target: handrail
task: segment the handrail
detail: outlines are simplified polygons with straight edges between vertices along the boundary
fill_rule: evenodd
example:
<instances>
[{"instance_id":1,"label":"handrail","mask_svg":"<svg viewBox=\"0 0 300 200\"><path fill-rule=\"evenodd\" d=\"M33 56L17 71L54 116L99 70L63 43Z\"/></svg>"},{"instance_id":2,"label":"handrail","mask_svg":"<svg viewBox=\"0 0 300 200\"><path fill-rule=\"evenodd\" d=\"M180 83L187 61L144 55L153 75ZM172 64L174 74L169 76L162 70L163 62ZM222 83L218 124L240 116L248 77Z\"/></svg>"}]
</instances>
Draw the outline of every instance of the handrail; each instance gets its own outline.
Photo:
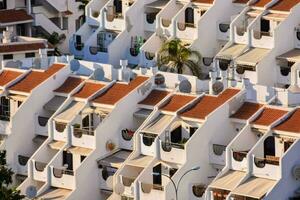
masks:
<instances>
[{"instance_id":1,"label":"handrail","mask_svg":"<svg viewBox=\"0 0 300 200\"><path fill-rule=\"evenodd\" d=\"M94 131L93 127L92 130L88 130L83 128L73 128L74 131L73 134L76 138L81 138L83 134L84 135L94 136Z\"/></svg>"}]
</instances>

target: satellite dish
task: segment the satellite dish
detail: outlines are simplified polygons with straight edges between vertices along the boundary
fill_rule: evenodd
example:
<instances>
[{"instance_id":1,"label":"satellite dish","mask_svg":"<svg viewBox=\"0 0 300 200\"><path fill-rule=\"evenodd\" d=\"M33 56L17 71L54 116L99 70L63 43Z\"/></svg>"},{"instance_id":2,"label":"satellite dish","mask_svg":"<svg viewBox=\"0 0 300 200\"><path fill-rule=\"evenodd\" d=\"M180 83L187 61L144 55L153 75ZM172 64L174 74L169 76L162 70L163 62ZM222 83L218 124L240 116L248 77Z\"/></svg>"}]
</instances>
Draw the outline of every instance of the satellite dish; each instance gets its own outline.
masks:
<instances>
[{"instance_id":1,"label":"satellite dish","mask_svg":"<svg viewBox=\"0 0 300 200\"><path fill-rule=\"evenodd\" d=\"M214 94L218 94L222 92L224 88L224 86L222 82L221 81L217 81L213 84L212 89L214 93Z\"/></svg>"},{"instance_id":2,"label":"satellite dish","mask_svg":"<svg viewBox=\"0 0 300 200\"><path fill-rule=\"evenodd\" d=\"M103 69L102 68L99 68L95 69L95 70L93 74L93 79L96 80L100 81L104 80L105 76L105 73Z\"/></svg>"},{"instance_id":3,"label":"satellite dish","mask_svg":"<svg viewBox=\"0 0 300 200\"><path fill-rule=\"evenodd\" d=\"M183 93L190 93L192 88L192 87L191 83L187 80L184 80L180 82L179 87L179 91Z\"/></svg>"},{"instance_id":4,"label":"satellite dish","mask_svg":"<svg viewBox=\"0 0 300 200\"><path fill-rule=\"evenodd\" d=\"M295 179L296 180L300 180L300 165L297 165L293 167L292 172L293 176Z\"/></svg>"},{"instance_id":5,"label":"satellite dish","mask_svg":"<svg viewBox=\"0 0 300 200\"><path fill-rule=\"evenodd\" d=\"M26 192L26 196L30 199L32 199L36 197L37 195L37 190L35 186L29 186L28 188L27 186Z\"/></svg>"},{"instance_id":6,"label":"satellite dish","mask_svg":"<svg viewBox=\"0 0 300 200\"><path fill-rule=\"evenodd\" d=\"M74 59L72 60L71 60L70 64L70 68L72 72L75 72L79 70L80 66L80 62L78 60Z\"/></svg>"}]
</instances>

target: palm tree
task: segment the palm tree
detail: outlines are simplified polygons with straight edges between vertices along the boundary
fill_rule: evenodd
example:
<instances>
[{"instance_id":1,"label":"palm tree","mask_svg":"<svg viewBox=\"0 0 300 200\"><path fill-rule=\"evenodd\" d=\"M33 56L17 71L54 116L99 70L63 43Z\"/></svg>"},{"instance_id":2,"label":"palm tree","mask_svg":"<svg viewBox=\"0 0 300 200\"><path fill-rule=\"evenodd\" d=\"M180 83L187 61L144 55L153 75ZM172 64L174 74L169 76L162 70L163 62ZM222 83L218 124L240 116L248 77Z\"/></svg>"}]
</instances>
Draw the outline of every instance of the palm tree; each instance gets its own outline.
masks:
<instances>
[{"instance_id":1,"label":"palm tree","mask_svg":"<svg viewBox=\"0 0 300 200\"><path fill-rule=\"evenodd\" d=\"M64 34L58 34L57 32L53 32L51 35L47 36L46 35L46 39L47 39L49 43L53 45L55 50L55 54L56 56L60 56L61 54L60 50L58 49L58 45L62 43L64 43L62 42L66 39L66 35Z\"/></svg>"},{"instance_id":2,"label":"palm tree","mask_svg":"<svg viewBox=\"0 0 300 200\"><path fill-rule=\"evenodd\" d=\"M204 77L204 73L203 75L200 65L201 57L200 52L194 51L186 47L180 39L175 39L167 41L162 45L162 46L159 52L158 63L159 69L163 71L178 72L176 73L183 74L184 70L189 69L192 73L194 75L200 78Z\"/></svg>"},{"instance_id":3,"label":"palm tree","mask_svg":"<svg viewBox=\"0 0 300 200\"><path fill-rule=\"evenodd\" d=\"M80 0L80 5L79 3L78 9L79 11L83 11L83 15L79 18L82 18L82 23L86 22L85 21L85 9L87 5L89 2L89 0Z\"/></svg>"}]
</instances>

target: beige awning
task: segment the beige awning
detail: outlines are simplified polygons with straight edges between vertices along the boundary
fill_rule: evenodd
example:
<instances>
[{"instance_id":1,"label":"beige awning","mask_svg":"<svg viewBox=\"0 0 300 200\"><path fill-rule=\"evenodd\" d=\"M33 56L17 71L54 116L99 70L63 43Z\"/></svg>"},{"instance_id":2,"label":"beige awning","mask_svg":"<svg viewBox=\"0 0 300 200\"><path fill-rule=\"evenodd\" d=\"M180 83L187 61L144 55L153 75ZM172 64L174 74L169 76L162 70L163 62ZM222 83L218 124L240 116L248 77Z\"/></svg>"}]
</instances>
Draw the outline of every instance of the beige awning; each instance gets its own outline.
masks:
<instances>
[{"instance_id":1,"label":"beige awning","mask_svg":"<svg viewBox=\"0 0 300 200\"><path fill-rule=\"evenodd\" d=\"M134 113L133 114L134 117L143 119L144 120L151 114L152 110L146 109L141 109L139 110Z\"/></svg>"},{"instance_id":2,"label":"beige awning","mask_svg":"<svg viewBox=\"0 0 300 200\"><path fill-rule=\"evenodd\" d=\"M16 101L19 101L24 102L27 98L27 96L16 94L10 94L9 97L10 98Z\"/></svg>"},{"instance_id":3,"label":"beige awning","mask_svg":"<svg viewBox=\"0 0 300 200\"><path fill-rule=\"evenodd\" d=\"M85 104L86 103L73 101L66 109L55 117L54 120L58 122L64 123L68 123L72 121L76 115L78 115L80 111L84 108Z\"/></svg>"},{"instance_id":4,"label":"beige awning","mask_svg":"<svg viewBox=\"0 0 300 200\"><path fill-rule=\"evenodd\" d=\"M73 154L81 155L86 156L88 156L93 150L94 149L79 147L73 146L69 148L68 147L67 151Z\"/></svg>"},{"instance_id":5,"label":"beige awning","mask_svg":"<svg viewBox=\"0 0 300 200\"><path fill-rule=\"evenodd\" d=\"M173 116L169 115L165 115L161 114L160 115L146 126L143 130L143 132L155 134L159 134L160 133L172 122Z\"/></svg>"},{"instance_id":6,"label":"beige awning","mask_svg":"<svg viewBox=\"0 0 300 200\"><path fill-rule=\"evenodd\" d=\"M161 9L165 7L165 5L169 2L166 0L158 0L153 2L145 5L148 7L151 8Z\"/></svg>"},{"instance_id":7,"label":"beige awning","mask_svg":"<svg viewBox=\"0 0 300 200\"><path fill-rule=\"evenodd\" d=\"M64 146L66 143L62 141L53 141L48 144L51 149L59 150L64 147Z\"/></svg>"},{"instance_id":8,"label":"beige awning","mask_svg":"<svg viewBox=\"0 0 300 200\"><path fill-rule=\"evenodd\" d=\"M105 166L110 166L114 168L118 168L119 169L123 163L129 156L131 152L132 151L127 151L121 150L116 153L105 158L98 161L98 164Z\"/></svg>"},{"instance_id":9,"label":"beige awning","mask_svg":"<svg viewBox=\"0 0 300 200\"><path fill-rule=\"evenodd\" d=\"M277 59L281 59L286 60L289 62L299 62L300 60L300 49L294 49L290 51L279 56L277 56Z\"/></svg>"},{"instance_id":10,"label":"beige awning","mask_svg":"<svg viewBox=\"0 0 300 200\"><path fill-rule=\"evenodd\" d=\"M236 195L249 197L257 199L260 199L267 193L275 186L276 182L275 180L268 179L264 178L252 177L232 191L232 194Z\"/></svg>"},{"instance_id":11,"label":"beige awning","mask_svg":"<svg viewBox=\"0 0 300 200\"><path fill-rule=\"evenodd\" d=\"M265 18L263 19L274 21L284 21L288 16L288 14L272 13L270 13L262 17Z\"/></svg>"},{"instance_id":12,"label":"beige awning","mask_svg":"<svg viewBox=\"0 0 300 200\"><path fill-rule=\"evenodd\" d=\"M230 170L221 177L216 180L210 184L210 187L223 190L231 191L236 188L242 179L246 176L246 172L238 171L236 171Z\"/></svg>"},{"instance_id":13,"label":"beige awning","mask_svg":"<svg viewBox=\"0 0 300 200\"><path fill-rule=\"evenodd\" d=\"M61 199L66 199L72 191L73 190L69 190L60 188L59 189L55 188L51 188L46 191L42 193L38 196L38 199L57 199L58 196Z\"/></svg>"},{"instance_id":14,"label":"beige awning","mask_svg":"<svg viewBox=\"0 0 300 200\"><path fill-rule=\"evenodd\" d=\"M144 168L148 166L153 159L153 157L151 156L146 156L142 155L140 156L139 156L129 161L127 164L133 166Z\"/></svg>"},{"instance_id":15,"label":"beige awning","mask_svg":"<svg viewBox=\"0 0 300 200\"><path fill-rule=\"evenodd\" d=\"M67 98L65 97L59 96L55 96L43 106L45 110L52 112L55 112L63 103Z\"/></svg>"},{"instance_id":16,"label":"beige awning","mask_svg":"<svg viewBox=\"0 0 300 200\"><path fill-rule=\"evenodd\" d=\"M240 56L236 59L237 64L240 65L256 66L270 51L270 49L258 48L252 48L245 53Z\"/></svg>"},{"instance_id":17,"label":"beige awning","mask_svg":"<svg viewBox=\"0 0 300 200\"><path fill-rule=\"evenodd\" d=\"M242 54L246 47L246 45L242 44L233 44L233 45L227 48L220 51L216 56L217 59L232 60L241 54Z\"/></svg>"}]
</instances>

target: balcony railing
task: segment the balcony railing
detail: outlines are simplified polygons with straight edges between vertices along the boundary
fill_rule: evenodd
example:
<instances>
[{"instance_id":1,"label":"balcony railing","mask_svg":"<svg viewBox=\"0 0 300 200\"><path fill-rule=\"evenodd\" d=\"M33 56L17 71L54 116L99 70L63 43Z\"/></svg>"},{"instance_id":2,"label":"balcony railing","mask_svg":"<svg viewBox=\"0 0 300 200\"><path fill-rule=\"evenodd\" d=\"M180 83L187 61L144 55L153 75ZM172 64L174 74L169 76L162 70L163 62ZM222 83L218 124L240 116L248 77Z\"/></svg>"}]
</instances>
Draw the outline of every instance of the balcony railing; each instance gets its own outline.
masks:
<instances>
[{"instance_id":1,"label":"balcony railing","mask_svg":"<svg viewBox=\"0 0 300 200\"><path fill-rule=\"evenodd\" d=\"M157 184L151 184L145 183L141 183L141 189L143 192L144 193L150 193L152 189L153 190L164 191L164 186Z\"/></svg>"},{"instance_id":2,"label":"balcony railing","mask_svg":"<svg viewBox=\"0 0 300 200\"><path fill-rule=\"evenodd\" d=\"M74 128L73 131L74 129L73 135L77 138L81 138L83 134L84 135L94 136L94 128Z\"/></svg>"},{"instance_id":3,"label":"balcony railing","mask_svg":"<svg viewBox=\"0 0 300 200\"><path fill-rule=\"evenodd\" d=\"M176 143L166 142L161 142L162 148L165 152L170 152L172 149L173 148L181 149L185 149L185 144Z\"/></svg>"},{"instance_id":4,"label":"balcony railing","mask_svg":"<svg viewBox=\"0 0 300 200\"><path fill-rule=\"evenodd\" d=\"M271 156L266 156L266 158L262 158L254 157L254 162L256 166L256 167L260 168L264 168L266 164L272 165L279 166L280 159L279 157Z\"/></svg>"},{"instance_id":5,"label":"balcony railing","mask_svg":"<svg viewBox=\"0 0 300 200\"><path fill-rule=\"evenodd\" d=\"M74 172L73 170L61 169L53 168L53 173L54 177L58 178L62 178L62 177L64 174L72 176L74 176Z\"/></svg>"},{"instance_id":6,"label":"balcony railing","mask_svg":"<svg viewBox=\"0 0 300 200\"><path fill-rule=\"evenodd\" d=\"M185 27L194 28L195 28L195 24L191 23L185 23L177 22L177 24L178 30L183 31L187 28Z\"/></svg>"}]
</instances>

